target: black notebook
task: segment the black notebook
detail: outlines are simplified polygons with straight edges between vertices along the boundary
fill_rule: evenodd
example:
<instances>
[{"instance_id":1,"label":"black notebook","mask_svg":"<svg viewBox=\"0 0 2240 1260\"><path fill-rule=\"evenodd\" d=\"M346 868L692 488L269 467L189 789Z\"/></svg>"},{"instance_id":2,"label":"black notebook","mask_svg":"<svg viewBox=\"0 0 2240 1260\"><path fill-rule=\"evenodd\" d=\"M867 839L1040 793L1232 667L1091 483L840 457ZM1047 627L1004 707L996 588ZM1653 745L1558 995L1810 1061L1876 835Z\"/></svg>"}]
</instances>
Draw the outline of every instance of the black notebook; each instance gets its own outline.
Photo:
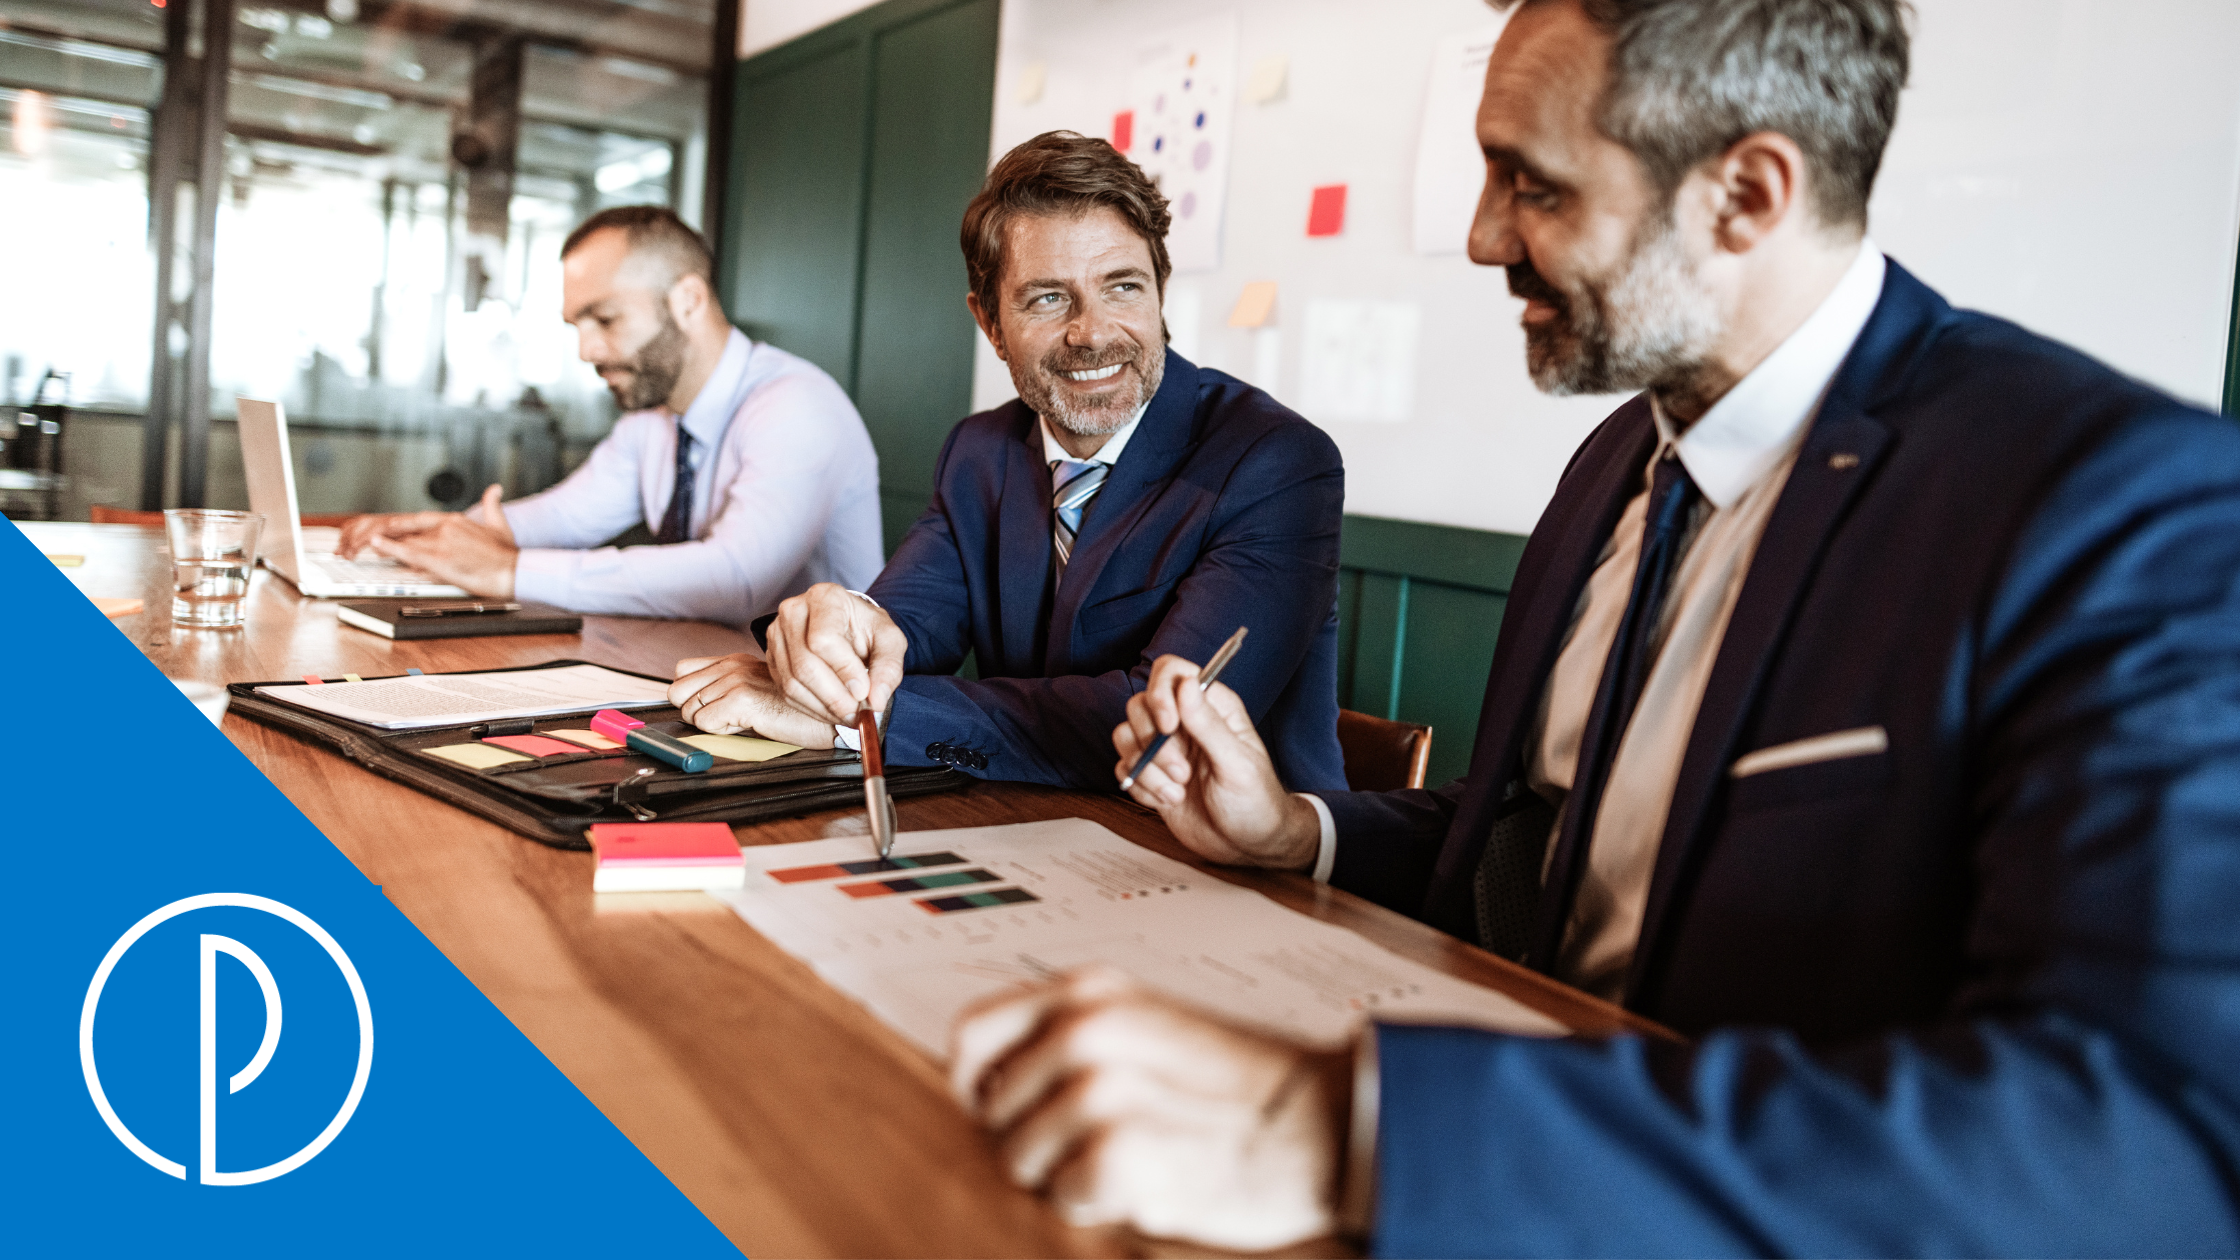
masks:
<instances>
[{"instance_id":1,"label":"black notebook","mask_svg":"<svg viewBox=\"0 0 2240 1260\"><path fill-rule=\"evenodd\" d=\"M406 616L401 610L455 610L473 607L478 601L447 599L388 599L342 601L336 607L340 622L392 639L405 640L533 634L580 634L582 616L544 605L522 602L518 611L479 613L452 611L439 615ZM508 602L493 600L480 602L488 606Z\"/></svg>"}]
</instances>

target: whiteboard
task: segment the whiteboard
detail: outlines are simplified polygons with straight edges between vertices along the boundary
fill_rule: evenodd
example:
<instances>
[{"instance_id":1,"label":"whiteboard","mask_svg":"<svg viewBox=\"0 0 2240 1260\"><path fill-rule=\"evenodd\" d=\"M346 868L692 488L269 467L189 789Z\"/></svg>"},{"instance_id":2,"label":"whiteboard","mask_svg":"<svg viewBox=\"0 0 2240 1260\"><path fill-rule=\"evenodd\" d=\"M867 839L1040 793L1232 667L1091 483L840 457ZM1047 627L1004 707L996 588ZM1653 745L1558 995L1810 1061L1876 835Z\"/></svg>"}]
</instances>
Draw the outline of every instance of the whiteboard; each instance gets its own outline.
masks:
<instances>
[{"instance_id":1,"label":"whiteboard","mask_svg":"<svg viewBox=\"0 0 2240 1260\"><path fill-rule=\"evenodd\" d=\"M1518 533L1530 532L1571 452L1616 399L1548 399L1526 377L1518 310L1499 271L1413 250L1416 153L1436 46L1496 19L1475 0L1006 0L992 135L994 154L1053 127L1108 137L1138 52L1161 32L1234 12L1239 28L1237 83L1272 55L1288 58L1285 91L1267 103L1238 102L1219 266L1177 276L1169 289L1169 324L1184 355L1246 378L1299 407L1310 310L1328 328L1333 312L1416 312L1406 418L1348 421L1314 415L1345 453L1348 513ZM2240 224L2240 21L2240 4L2218 0L1918 0L1914 71L1870 215L1876 242L1953 301L2012 318L2196 402L2219 399ZM1256 280L1279 283L1273 336L1226 324L1243 286ZM1305 233L1314 188L1348 185L1344 233L1312 240ZM1014 396L1007 371L982 344L975 375L975 407L994 406Z\"/></svg>"}]
</instances>

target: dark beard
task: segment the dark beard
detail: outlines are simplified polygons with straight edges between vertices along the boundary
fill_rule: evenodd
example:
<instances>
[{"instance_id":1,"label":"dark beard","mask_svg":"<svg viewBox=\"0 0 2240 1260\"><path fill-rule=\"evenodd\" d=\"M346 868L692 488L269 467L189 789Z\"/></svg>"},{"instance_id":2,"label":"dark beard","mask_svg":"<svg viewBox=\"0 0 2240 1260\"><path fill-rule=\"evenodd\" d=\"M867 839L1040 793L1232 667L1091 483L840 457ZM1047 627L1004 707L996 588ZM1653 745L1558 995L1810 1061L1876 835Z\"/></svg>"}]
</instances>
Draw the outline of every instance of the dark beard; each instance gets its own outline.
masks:
<instances>
[{"instance_id":1,"label":"dark beard","mask_svg":"<svg viewBox=\"0 0 2240 1260\"><path fill-rule=\"evenodd\" d=\"M1149 398L1155 395L1164 375L1165 345L1150 349L1131 343L1126 354L1120 345L1109 346L1102 354L1061 346L1035 364L1013 372L1015 386L1028 407L1062 429L1080 436L1108 435L1122 429ZM1117 395L1109 403L1092 411L1078 411L1062 405L1057 380L1063 373L1110 366L1118 362L1133 370L1137 390Z\"/></svg>"},{"instance_id":2,"label":"dark beard","mask_svg":"<svg viewBox=\"0 0 2240 1260\"><path fill-rule=\"evenodd\" d=\"M620 363L598 365L609 369L619 367L631 374L621 383L609 382L609 388L621 410L627 413L662 406L673 394L682 373L687 344L686 336L663 304L659 309L661 326L629 359Z\"/></svg>"}]
</instances>

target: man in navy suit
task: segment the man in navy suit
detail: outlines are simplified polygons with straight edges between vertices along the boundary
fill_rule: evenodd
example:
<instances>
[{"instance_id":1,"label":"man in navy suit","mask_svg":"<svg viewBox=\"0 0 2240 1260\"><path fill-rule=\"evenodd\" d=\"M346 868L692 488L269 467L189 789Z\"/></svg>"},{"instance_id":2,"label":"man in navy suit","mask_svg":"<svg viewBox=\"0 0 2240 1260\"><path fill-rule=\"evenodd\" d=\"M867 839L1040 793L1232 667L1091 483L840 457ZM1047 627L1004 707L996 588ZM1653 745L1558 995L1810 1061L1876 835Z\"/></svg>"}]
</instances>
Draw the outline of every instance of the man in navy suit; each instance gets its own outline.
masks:
<instances>
[{"instance_id":1,"label":"man in navy suit","mask_svg":"<svg viewBox=\"0 0 2240 1260\"><path fill-rule=\"evenodd\" d=\"M966 419L953 430L937 463L934 498L865 596L825 583L784 602L767 632L768 664L747 655L681 662L671 698L704 730L752 729L807 746L854 745L854 715L865 704L882 715L889 764L953 766L980 777L1109 790L1110 733L1161 654L1204 661L1242 624L1251 635L1225 676L1264 732L1276 775L1295 790L1345 787L1336 731L1336 579L1344 478L1339 454L1325 434L1260 391L1167 349L1160 296L1169 273L1166 202L1138 168L1105 142L1054 131L1019 146L998 163L966 214L961 235L972 287L967 304L1012 374L1020 399ZM956 676L969 653L978 678Z\"/></svg>"},{"instance_id":2,"label":"man in navy suit","mask_svg":"<svg viewBox=\"0 0 2240 1260\"><path fill-rule=\"evenodd\" d=\"M1157 731L1180 731L1133 791L1202 855L1318 874L1660 1021L1693 1040L1539 1041L1478 1030L1384 1025L1336 1053L1289 1045L1092 972L997 1002L959 1022L953 1070L960 1098L998 1133L1012 1172L1088 1221L1113 1220L1236 1246L1268 1246L1348 1225L1395 1254L2233 1254L2240 1236L2240 430L2007 323L1954 309L1864 239L1868 195L1907 69L1900 0L1526 0L1493 53L1478 128L1490 169L1471 248L1524 298L1529 368L1552 391L1639 389L1576 453L1519 566L1466 779L1434 792L1288 794L1270 773L1248 714L1217 686L1200 699L1189 662L1162 659L1115 741L1124 767Z\"/></svg>"}]
</instances>

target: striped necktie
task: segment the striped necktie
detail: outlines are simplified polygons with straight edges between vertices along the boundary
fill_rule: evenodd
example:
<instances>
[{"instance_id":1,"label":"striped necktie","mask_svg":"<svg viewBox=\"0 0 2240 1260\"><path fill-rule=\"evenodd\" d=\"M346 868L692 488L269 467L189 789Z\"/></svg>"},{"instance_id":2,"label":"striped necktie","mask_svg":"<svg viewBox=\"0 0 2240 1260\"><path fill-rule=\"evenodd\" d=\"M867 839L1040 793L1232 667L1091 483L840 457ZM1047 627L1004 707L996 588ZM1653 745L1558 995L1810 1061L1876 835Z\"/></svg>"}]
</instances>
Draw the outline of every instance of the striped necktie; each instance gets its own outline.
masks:
<instances>
[{"instance_id":1,"label":"striped necktie","mask_svg":"<svg viewBox=\"0 0 2240 1260\"><path fill-rule=\"evenodd\" d=\"M694 443L692 435L684 429L680 419L676 432L676 467L672 496L655 536L656 545L670 545L688 541L692 507L694 480L691 456Z\"/></svg>"},{"instance_id":2,"label":"striped necktie","mask_svg":"<svg viewBox=\"0 0 2240 1260\"><path fill-rule=\"evenodd\" d=\"M1111 465L1099 462L1060 459L1051 462L1053 484L1054 556L1056 576L1061 579L1088 505L1102 487Z\"/></svg>"}]
</instances>

